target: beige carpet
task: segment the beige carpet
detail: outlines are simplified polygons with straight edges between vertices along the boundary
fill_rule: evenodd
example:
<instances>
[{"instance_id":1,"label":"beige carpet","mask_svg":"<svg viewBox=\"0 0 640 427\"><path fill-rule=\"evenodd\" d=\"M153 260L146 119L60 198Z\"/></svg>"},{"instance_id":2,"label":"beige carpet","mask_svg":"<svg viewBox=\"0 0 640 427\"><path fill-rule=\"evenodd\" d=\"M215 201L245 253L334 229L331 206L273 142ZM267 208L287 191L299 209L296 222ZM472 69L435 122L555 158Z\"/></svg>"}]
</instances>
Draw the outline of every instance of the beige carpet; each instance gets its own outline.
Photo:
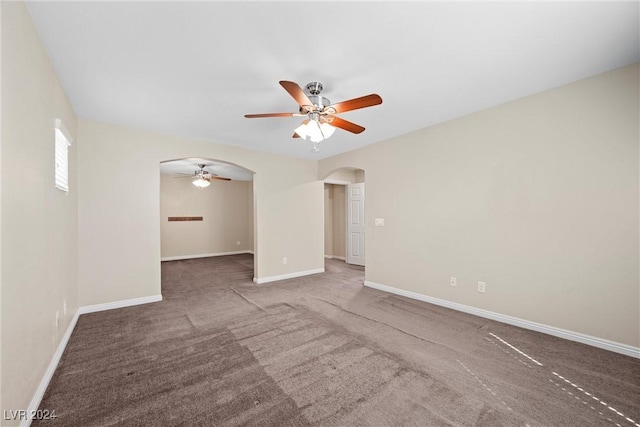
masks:
<instances>
[{"instance_id":1,"label":"beige carpet","mask_svg":"<svg viewBox=\"0 0 640 427\"><path fill-rule=\"evenodd\" d=\"M57 419L32 425L97 426L123 425L284 426L356 426L434 426L455 425L482 426L640 426L640 360L362 287L364 270L335 260L327 260L327 273L263 285L252 284L253 260L250 255L233 256L162 263L163 302L81 316L59 366L41 404L41 409L56 410Z\"/></svg>"}]
</instances>

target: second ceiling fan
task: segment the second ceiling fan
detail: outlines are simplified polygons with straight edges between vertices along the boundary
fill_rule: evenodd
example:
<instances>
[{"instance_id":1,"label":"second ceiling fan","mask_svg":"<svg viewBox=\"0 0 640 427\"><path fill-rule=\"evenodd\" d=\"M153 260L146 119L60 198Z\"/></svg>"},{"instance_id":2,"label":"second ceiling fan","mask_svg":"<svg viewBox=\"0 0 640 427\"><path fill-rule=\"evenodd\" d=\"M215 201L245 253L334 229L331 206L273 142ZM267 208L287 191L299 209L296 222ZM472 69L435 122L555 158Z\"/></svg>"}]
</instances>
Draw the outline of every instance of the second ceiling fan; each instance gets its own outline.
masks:
<instances>
[{"instance_id":1,"label":"second ceiling fan","mask_svg":"<svg viewBox=\"0 0 640 427\"><path fill-rule=\"evenodd\" d=\"M323 89L323 85L317 81L306 84L307 95L297 83L289 81L279 81L280 85L290 94L299 105L299 112L293 113L280 113L246 114L246 118L295 117L307 117L299 127L295 129L293 136L311 140L314 144L314 151L318 151L317 144L332 135L336 128L340 128L349 132L356 134L363 132L366 128L338 117L337 114L358 109L374 106L382 103L382 98L376 94L372 94L333 104L326 98L320 95Z\"/></svg>"},{"instance_id":2,"label":"second ceiling fan","mask_svg":"<svg viewBox=\"0 0 640 427\"><path fill-rule=\"evenodd\" d=\"M210 185L211 180L216 180L231 181L231 178L222 177L216 174L205 169L207 165L198 163L197 165L199 169L195 170L193 174L178 173L175 178L189 178L193 179L192 184L200 188L204 188Z\"/></svg>"}]
</instances>

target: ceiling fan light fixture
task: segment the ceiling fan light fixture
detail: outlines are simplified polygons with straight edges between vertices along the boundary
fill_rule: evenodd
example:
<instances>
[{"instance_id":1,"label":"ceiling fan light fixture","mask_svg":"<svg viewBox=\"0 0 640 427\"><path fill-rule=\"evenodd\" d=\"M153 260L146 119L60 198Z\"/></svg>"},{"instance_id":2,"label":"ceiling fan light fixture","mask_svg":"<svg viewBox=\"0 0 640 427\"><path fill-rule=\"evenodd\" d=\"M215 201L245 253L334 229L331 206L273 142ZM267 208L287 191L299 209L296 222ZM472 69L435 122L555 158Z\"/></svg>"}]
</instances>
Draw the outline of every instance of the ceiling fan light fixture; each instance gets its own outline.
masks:
<instances>
[{"instance_id":1,"label":"ceiling fan light fixture","mask_svg":"<svg viewBox=\"0 0 640 427\"><path fill-rule=\"evenodd\" d=\"M309 136L307 129L307 125L309 121L310 120L304 120L301 125L294 130L295 133L302 138L306 140Z\"/></svg>"},{"instance_id":2,"label":"ceiling fan light fixture","mask_svg":"<svg viewBox=\"0 0 640 427\"><path fill-rule=\"evenodd\" d=\"M209 186L210 185L210 181L200 177L193 181L192 184L199 188L205 188Z\"/></svg>"},{"instance_id":3,"label":"ceiling fan light fixture","mask_svg":"<svg viewBox=\"0 0 640 427\"><path fill-rule=\"evenodd\" d=\"M306 130L308 135L309 140L313 142L319 142L325 139L319 124L317 120L310 120L306 126Z\"/></svg>"},{"instance_id":4,"label":"ceiling fan light fixture","mask_svg":"<svg viewBox=\"0 0 640 427\"><path fill-rule=\"evenodd\" d=\"M327 139L332 136L335 131L335 127L334 127L328 123L322 123L320 126L321 131L324 136L324 139Z\"/></svg>"},{"instance_id":5,"label":"ceiling fan light fixture","mask_svg":"<svg viewBox=\"0 0 640 427\"><path fill-rule=\"evenodd\" d=\"M327 123L320 123L316 118L312 118L308 120L305 120L299 127L295 129L295 133L303 139L308 140L315 143L320 142L332 136L336 128Z\"/></svg>"}]
</instances>

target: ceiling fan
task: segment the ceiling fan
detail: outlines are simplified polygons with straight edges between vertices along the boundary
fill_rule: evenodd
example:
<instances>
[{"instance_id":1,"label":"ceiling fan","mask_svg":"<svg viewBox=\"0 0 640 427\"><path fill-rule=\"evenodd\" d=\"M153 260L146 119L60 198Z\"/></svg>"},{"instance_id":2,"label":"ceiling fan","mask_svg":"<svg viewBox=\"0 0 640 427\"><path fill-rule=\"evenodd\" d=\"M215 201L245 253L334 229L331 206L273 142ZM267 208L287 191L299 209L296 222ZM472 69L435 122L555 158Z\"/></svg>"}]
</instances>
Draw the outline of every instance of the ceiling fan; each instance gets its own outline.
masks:
<instances>
[{"instance_id":1,"label":"ceiling fan","mask_svg":"<svg viewBox=\"0 0 640 427\"><path fill-rule=\"evenodd\" d=\"M320 95L324 87L321 82L311 82L306 85L307 94L296 82L286 81L279 81L280 85L290 94L299 105L299 113L281 113L247 114L245 118L294 117L306 117L302 124L294 131L293 138L310 139L314 144L314 151L318 151L318 143L332 135L336 127L355 134L365 131L364 127L338 117L337 114L349 111L378 105L382 103L382 98L376 94L372 94L333 104L326 98Z\"/></svg>"},{"instance_id":2,"label":"ceiling fan","mask_svg":"<svg viewBox=\"0 0 640 427\"><path fill-rule=\"evenodd\" d=\"M193 174L187 174L177 173L182 176L177 176L174 178L191 178L195 180L191 183L200 188L206 187L210 185L210 181L214 179L217 180L230 181L230 178L221 177L213 173L206 170L205 167L208 165L202 164L196 164L200 169L195 170Z\"/></svg>"}]
</instances>

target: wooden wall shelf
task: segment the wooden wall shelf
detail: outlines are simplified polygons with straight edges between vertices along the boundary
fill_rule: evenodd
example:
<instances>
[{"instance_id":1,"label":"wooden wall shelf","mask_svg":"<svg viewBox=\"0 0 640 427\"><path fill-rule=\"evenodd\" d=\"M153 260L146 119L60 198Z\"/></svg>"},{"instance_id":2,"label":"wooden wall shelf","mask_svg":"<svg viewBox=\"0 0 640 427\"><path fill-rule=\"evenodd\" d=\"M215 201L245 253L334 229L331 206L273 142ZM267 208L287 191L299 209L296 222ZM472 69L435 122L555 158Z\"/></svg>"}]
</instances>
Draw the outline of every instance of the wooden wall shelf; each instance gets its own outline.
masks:
<instances>
[{"instance_id":1,"label":"wooden wall shelf","mask_svg":"<svg viewBox=\"0 0 640 427\"><path fill-rule=\"evenodd\" d=\"M203 221L203 217L201 216L194 216L188 217L190 216L185 216L183 217L168 217L168 221Z\"/></svg>"}]
</instances>

